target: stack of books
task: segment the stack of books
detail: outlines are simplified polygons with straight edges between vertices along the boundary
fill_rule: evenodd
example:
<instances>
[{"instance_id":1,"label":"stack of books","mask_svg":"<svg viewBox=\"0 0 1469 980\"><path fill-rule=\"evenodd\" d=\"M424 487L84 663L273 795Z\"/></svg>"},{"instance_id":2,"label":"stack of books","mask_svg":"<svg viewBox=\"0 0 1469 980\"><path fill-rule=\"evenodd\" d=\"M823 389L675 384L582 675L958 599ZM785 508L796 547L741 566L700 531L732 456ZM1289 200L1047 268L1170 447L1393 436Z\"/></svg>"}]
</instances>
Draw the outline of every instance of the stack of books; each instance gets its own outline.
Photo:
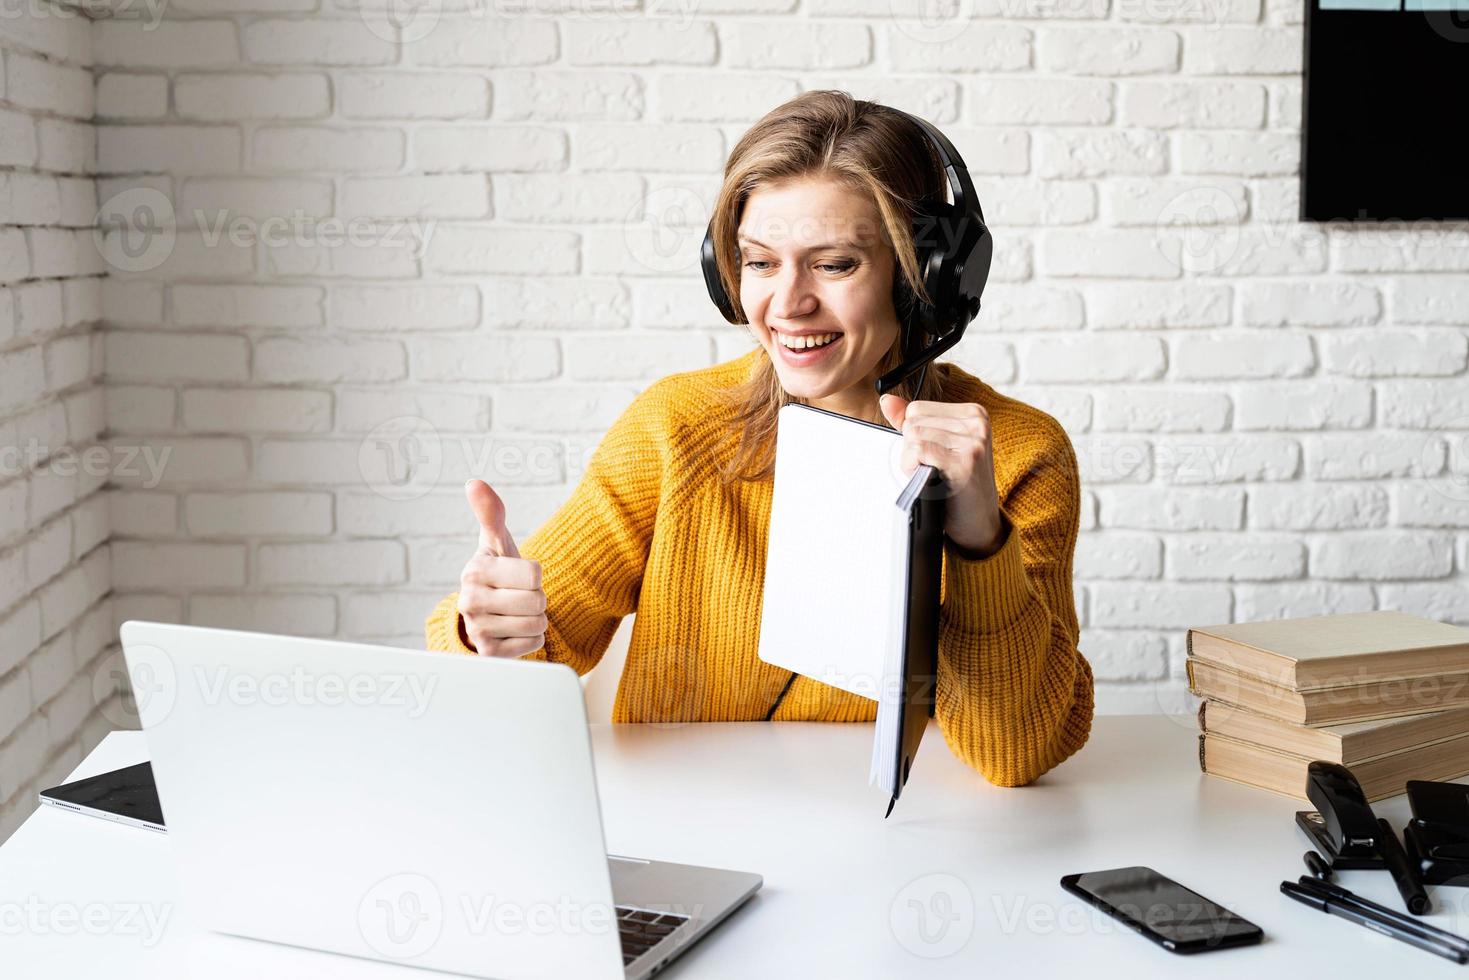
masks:
<instances>
[{"instance_id":1,"label":"stack of books","mask_svg":"<svg viewBox=\"0 0 1469 980\"><path fill-rule=\"evenodd\" d=\"M1352 770L1370 802L1402 793L1408 779L1446 780L1469 774L1469 629L1394 611L1376 611L1191 628L1187 635L1189 689L1199 697L1199 760L1202 771L1305 800L1307 766L1315 759L1339 763Z\"/></svg>"}]
</instances>

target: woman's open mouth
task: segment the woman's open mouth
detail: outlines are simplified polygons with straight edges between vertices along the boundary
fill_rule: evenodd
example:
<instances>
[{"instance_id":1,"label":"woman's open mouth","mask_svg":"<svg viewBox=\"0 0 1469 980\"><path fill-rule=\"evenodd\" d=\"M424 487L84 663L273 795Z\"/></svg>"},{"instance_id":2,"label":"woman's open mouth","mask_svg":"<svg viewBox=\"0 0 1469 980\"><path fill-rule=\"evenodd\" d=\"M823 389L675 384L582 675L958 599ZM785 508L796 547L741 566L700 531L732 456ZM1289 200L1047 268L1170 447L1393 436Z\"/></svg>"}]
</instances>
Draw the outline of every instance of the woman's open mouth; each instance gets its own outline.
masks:
<instances>
[{"instance_id":1,"label":"woman's open mouth","mask_svg":"<svg viewBox=\"0 0 1469 980\"><path fill-rule=\"evenodd\" d=\"M844 335L839 332L832 332L801 336L788 335L772 329L772 338L782 360L793 366L800 367L810 366L828 356L831 350L839 345Z\"/></svg>"}]
</instances>

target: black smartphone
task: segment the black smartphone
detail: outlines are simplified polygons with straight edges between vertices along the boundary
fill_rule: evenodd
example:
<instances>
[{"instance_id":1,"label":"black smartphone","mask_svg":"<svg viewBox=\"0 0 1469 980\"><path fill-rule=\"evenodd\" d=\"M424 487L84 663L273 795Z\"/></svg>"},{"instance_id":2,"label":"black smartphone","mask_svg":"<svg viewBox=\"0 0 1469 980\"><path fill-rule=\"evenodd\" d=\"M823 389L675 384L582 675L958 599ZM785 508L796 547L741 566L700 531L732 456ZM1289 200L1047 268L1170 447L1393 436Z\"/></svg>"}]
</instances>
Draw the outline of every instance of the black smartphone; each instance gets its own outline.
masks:
<instances>
[{"instance_id":1,"label":"black smartphone","mask_svg":"<svg viewBox=\"0 0 1469 980\"><path fill-rule=\"evenodd\" d=\"M1148 867L1135 866L1094 872L1066 875L1059 880L1063 887L1171 952L1189 954L1261 942L1264 933L1258 926Z\"/></svg>"}]
</instances>

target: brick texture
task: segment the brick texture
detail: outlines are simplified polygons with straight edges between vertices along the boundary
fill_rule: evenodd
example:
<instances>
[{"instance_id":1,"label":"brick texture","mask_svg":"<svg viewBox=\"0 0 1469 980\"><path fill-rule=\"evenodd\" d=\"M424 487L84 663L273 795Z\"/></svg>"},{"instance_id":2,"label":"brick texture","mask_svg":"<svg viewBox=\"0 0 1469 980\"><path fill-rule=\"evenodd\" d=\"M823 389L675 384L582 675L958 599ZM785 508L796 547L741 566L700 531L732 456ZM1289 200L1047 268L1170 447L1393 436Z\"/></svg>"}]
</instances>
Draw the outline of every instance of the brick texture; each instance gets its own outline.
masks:
<instances>
[{"instance_id":1,"label":"brick texture","mask_svg":"<svg viewBox=\"0 0 1469 980\"><path fill-rule=\"evenodd\" d=\"M1469 625L1469 251L1438 226L1321 228L1297 222L1302 33L1298 8L1252 0L1203 5L1116 3L957 5L963 21L888 0L755 0L649 12L635 2L602 3L592 18L560 2L512 14L449 3L435 17L395 24L373 3L187 0L149 19L22 16L0 20L0 447L11 453L0 468L0 839L32 809L36 789L66 772L117 720L106 672L121 619L152 618L418 646L430 602L453 586L475 537L458 485L474 474L502 489L514 533L529 533L568 495L606 427L650 380L738 355L749 342L707 303L694 256L728 153L753 120L802 89L836 87L922 114L942 126L969 162L997 244L983 311L951 358L998 388L1049 410L1070 432L1086 479L1075 571L1083 650L1097 670L1099 711L1185 710L1181 634L1189 624L1391 607ZM144 241L118 230L118 216L150 219Z\"/></svg>"}]
</instances>

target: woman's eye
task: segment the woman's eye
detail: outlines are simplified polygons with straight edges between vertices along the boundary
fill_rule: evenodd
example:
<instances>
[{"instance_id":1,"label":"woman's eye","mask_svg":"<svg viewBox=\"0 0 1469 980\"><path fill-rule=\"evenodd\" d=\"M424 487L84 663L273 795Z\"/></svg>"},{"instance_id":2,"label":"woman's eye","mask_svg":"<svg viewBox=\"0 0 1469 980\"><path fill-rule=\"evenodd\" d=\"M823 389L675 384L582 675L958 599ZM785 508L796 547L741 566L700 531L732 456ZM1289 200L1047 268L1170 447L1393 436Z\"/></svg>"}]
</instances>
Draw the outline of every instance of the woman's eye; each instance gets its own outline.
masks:
<instances>
[{"instance_id":1,"label":"woman's eye","mask_svg":"<svg viewBox=\"0 0 1469 980\"><path fill-rule=\"evenodd\" d=\"M855 267L855 263L823 263L815 267L830 274L839 274L849 271ZM761 260L749 260L744 263L744 267L763 272L763 268L772 265L771 261Z\"/></svg>"}]
</instances>

